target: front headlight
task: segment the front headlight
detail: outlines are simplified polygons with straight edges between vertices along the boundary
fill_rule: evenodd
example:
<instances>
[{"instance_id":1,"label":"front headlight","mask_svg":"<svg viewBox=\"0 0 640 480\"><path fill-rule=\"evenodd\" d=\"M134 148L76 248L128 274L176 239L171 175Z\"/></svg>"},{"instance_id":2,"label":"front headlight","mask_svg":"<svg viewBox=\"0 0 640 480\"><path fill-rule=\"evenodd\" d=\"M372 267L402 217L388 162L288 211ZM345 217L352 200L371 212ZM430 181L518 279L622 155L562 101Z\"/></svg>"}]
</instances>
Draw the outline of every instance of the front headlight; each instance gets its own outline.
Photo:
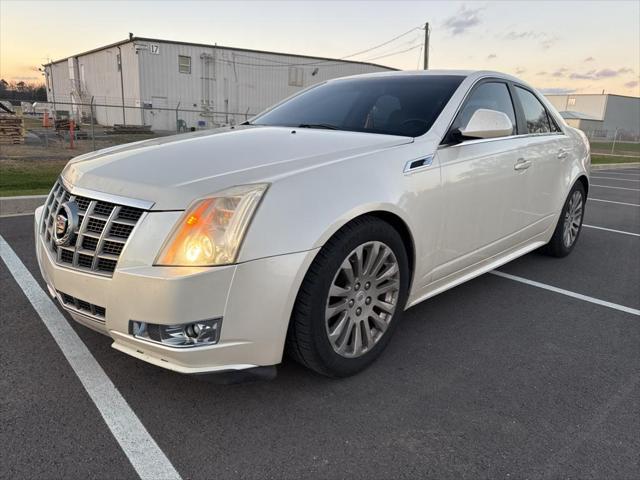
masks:
<instances>
[{"instance_id":1,"label":"front headlight","mask_svg":"<svg viewBox=\"0 0 640 480\"><path fill-rule=\"evenodd\" d=\"M268 186L267 184L254 184L230 188L207 198L196 201L187 209L168 237L156 261L156 265L179 266L216 266L234 263L246 231L258 205Z\"/></svg>"}]
</instances>

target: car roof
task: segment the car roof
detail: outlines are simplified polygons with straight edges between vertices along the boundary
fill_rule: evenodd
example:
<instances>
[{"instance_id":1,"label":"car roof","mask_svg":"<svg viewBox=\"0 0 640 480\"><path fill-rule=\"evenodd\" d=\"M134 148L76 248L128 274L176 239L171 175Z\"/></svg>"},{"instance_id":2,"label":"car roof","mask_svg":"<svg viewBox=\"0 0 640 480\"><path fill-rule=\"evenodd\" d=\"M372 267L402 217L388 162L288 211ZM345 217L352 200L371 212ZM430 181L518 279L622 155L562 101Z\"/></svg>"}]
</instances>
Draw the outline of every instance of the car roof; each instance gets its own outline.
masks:
<instances>
[{"instance_id":1,"label":"car roof","mask_svg":"<svg viewBox=\"0 0 640 480\"><path fill-rule=\"evenodd\" d=\"M524 84L526 83L511 75L500 72L488 70L451 70L440 69L436 70L409 70L401 71L379 72L355 75L333 79L328 81L331 82L363 78L390 78L410 76L458 76L468 78L471 80L484 77L491 77L500 78L513 81Z\"/></svg>"}]
</instances>

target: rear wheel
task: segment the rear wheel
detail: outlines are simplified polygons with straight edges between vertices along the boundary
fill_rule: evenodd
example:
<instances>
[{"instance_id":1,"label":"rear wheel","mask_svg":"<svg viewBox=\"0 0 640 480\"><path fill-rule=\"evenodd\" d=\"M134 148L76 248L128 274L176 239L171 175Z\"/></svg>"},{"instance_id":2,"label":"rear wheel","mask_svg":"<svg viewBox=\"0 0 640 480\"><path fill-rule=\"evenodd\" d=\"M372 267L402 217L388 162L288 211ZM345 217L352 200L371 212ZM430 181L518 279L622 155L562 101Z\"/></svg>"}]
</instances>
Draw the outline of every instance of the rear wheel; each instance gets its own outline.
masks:
<instances>
[{"instance_id":1,"label":"rear wheel","mask_svg":"<svg viewBox=\"0 0 640 480\"><path fill-rule=\"evenodd\" d=\"M408 281L408 260L401 237L395 229L385 222L373 217L363 217L348 224L333 236L321 250L311 266L301 287L294 309L288 336L288 353L304 365L324 375L342 377L356 373L372 363L386 346L405 306Z\"/></svg>"},{"instance_id":2,"label":"rear wheel","mask_svg":"<svg viewBox=\"0 0 640 480\"><path fill-rule=\"evenodd\" d=\"M581 231L586 197L583 185L578 181L573 187L566 200L555 230L550 242L542 248L543 252L552 256L559 257L567 256L575 246Z\"/></svg>"}]
</instances>

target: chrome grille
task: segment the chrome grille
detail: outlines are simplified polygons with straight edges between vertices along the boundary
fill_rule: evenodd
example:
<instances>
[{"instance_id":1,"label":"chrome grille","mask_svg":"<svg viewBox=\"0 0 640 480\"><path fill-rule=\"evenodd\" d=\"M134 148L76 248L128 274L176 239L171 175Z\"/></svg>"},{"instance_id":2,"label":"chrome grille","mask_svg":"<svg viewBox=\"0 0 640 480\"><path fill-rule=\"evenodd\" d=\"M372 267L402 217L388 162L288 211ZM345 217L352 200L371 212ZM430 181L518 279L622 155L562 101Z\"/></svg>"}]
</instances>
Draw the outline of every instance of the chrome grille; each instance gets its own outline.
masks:
<instances>
[{"instance_id":1,"label":"chrome grille","mask_svg":"<svg viewBox=\"0 0 640 480\"><path fill-rule=\"evenodd\" d=\"M69 268L105 276L111 276L115 270L120 255L132 231L144 212L142 209L107 202L80 196L75 196L65 189L60 179L54 186L46 202L40 229L40 233L49 249L52 253L58 265ZM74 199L79 209L78 215L79 225L74 234L69 245L60 247L55 244L54 233L55 218L61 204Z\"/></svg>"},{"instance_id":2,"label":"chrome grille","mask_svg":"<svg viewBox=\"0 0 640 480\"><path fill-rule=\"evenodd\" d=\"M105 323L106 314L106 310L105 308L85 301L62 292L58 291L59 298L64 307L70 310L75 311L91 318L103 324Z\"/></svg>"}]
</instances>

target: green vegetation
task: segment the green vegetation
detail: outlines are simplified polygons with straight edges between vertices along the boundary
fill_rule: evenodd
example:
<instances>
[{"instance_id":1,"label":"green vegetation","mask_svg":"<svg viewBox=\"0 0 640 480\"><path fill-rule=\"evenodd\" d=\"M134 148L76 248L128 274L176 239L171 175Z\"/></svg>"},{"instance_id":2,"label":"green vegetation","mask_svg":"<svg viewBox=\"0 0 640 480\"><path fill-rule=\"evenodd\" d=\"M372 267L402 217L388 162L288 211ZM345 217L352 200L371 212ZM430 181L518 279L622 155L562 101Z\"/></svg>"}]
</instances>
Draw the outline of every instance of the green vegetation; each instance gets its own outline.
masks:
<instances>
[{"instance_id":1,"label":"green vegetation","mask_svg":"<svg viewBox=\"0 0 640 480\"><path fill-rule=\"evenodd\" d=\"M67 162L65 161L22 161L21 163L4 161L0 163L0 196L11 196L28 195L47 194Z\"/></svg>"},{"instance_id":2,"label":"green vegetation","mask_svg":"<svg viewBox=\"0 0 640 480\"><path fill-rule=\"evenodd\" d=\"M608 156L600 155L592 153L591 158L593 164L603 164L626 163L636 163L640 162L640 156L633 157L623 156Z\"/></svg>"},{"instance_id":3,"label":"green vegetation","mask_svg":"<svg viewBox=\"0 0 640 480\"><path fill-rule=\"evenodd\" d=\"M592 142L590 143L593 154L601 153L612 154L612 146L613 148L613 153L620 155L627 155L640 156L640 143L636 143L616 142L615 147L612 142Z\"/></svg>"}]
</instances>

